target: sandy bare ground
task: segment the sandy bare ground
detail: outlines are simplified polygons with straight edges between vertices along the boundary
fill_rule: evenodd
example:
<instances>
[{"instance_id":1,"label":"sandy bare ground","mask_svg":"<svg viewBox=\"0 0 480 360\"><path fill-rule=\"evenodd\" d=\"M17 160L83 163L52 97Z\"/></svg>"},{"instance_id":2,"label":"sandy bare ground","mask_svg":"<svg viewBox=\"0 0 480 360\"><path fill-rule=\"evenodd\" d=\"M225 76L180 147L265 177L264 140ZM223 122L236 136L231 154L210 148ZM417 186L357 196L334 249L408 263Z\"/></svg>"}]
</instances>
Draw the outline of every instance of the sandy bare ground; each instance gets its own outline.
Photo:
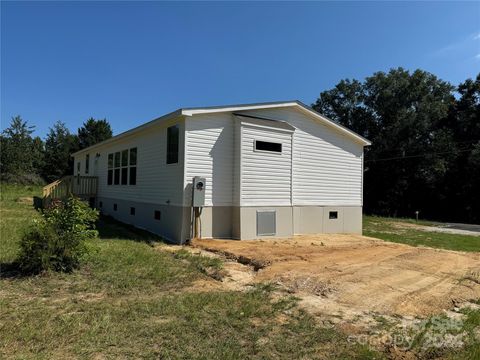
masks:
<instances>
[{"instance_id":1,"label":"sandy bare ground","mask_svg":"<svg viewBox=\"0 0 480 360\"><path fill-rule=\"evenodd\" d=\"M408 246L356 235L326 235L298 236L291 239L243 241L223 240L198 240L193 243L193 247L205 253L219 254L231 260L227 266L229 275L224 281L225 285L234 288L257 282L274 282L301 299L301 303L312 312L335 314L343 317L360 313L373 312L387 315L414 316L423 317L440 313L480 297L480 253L467 253Z\"/></svg>"}]
</instances>

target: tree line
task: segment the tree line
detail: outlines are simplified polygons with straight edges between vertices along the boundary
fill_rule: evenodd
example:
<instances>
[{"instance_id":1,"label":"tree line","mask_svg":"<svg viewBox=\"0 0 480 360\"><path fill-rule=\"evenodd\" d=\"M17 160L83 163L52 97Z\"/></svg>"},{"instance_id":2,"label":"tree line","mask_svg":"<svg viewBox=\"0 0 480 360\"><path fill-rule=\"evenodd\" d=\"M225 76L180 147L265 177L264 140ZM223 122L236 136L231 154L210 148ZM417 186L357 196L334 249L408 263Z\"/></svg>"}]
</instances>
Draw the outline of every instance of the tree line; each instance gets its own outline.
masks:
<instances>
[{"instance_id":1,"label":"tree line","mask_svg":"<svg viewBox=\"0 0 480 360\"><path fill-rule=\"evenodd\" d=\"M73 173L73 162L72 153L112 137L112 131L111 126L107 120L90 118L79 128L76 134L70 132L65 123L58 121L51 127L44 141L38 136L32 136L35 128L19 116L11 118L10 126L4 130L0 136L1 151L0 156L1 181L5 182L25 184L40 184L53 181Z\"/></svg>"},{"instance_id":2,"label":"tree line","mask_svg":"<svg viewBox=\"0 0 480 360\"><path fill-rule=\"evenodd\" d=\"M390 216L414 217L417 210L422 218L450 221L480 223L480 74L474 79L468 79L456 87L421 69L411 72L398 67L387 72L377 72L363 81L346 79L340 81L334 88L322 92L313 106L316 110L333 120L351 129L372 141L372 146L365 148L364 179L364 212L371 214Z\"/></svg>"},{"instance_id":3,"label":"tree line","mask_svg":"<svg viewBox=\"0 0 480 360\"><path fill-rule=\"evenodd\" d=\"M322 92L312 107L332 120L344 125L372 141L372 145L365 149L364 184L364 209L366 213L388 216L413 217L418 210L421 218L480 223L480 74L474 79L468 79L456 87L430 73L420 70L410 72L400 67L386 72L377 72L362 81L351 79L342 80L333 88ZM1 147L0 169L3 181L27 182L43 180L52 181L73 172L71 153L112 137L112 129L106 120L90 119L73 135L62 122L57 122L50 130L45 140L32 136L34 128L18 116L13 118L9 128L5 129L0 137Z\"/></svg>"}]
</instances>

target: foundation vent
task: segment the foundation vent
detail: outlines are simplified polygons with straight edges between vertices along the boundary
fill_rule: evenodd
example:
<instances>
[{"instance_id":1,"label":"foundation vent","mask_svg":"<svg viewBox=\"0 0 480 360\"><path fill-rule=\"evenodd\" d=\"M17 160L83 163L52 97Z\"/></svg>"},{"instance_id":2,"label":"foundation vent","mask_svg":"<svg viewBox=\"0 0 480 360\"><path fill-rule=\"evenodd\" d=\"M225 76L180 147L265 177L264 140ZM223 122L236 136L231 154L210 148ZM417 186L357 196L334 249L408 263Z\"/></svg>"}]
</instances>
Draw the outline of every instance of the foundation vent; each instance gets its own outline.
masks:
<instances>
[{"instance_id":1,"label":"foundation vent","mask_svg":"<svg viewBox=\"0 0 480 360\"><path fill-rule=\"evenodd\" d=\"M257 210L257 235L259 236L276 235L276 210Z\"/></svg>"}]
</instances>

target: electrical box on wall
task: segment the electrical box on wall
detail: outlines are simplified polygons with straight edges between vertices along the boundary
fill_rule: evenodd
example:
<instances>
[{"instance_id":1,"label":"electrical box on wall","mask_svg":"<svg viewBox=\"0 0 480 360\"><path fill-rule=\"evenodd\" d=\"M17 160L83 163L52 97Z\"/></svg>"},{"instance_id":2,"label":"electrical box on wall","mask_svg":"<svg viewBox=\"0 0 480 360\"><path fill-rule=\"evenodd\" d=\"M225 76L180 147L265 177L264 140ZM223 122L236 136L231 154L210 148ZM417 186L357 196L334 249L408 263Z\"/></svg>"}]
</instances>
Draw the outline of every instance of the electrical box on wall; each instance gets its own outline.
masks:
<instances>
[{"instance_id":1,"label":"electrical box on wall","mask_svg":"<svg viewBox=\"0 0 480 360\"><path fill-rule=\"evenodd\" d=\"M206 178L197 176L193 178L193 185L192 206L194 207L203 207L205 204L205 198Z\"/></svg>"}]
</instances>

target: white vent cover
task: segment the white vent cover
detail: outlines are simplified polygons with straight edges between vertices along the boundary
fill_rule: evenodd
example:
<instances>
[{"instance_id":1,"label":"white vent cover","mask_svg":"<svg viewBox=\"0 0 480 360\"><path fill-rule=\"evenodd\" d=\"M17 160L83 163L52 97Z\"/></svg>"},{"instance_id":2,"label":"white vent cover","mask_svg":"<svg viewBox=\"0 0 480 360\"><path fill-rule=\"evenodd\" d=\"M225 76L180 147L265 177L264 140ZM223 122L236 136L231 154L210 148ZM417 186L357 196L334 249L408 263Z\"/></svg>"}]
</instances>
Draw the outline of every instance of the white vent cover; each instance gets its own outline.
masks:
<instances>
[{"instance_id":1,"label":"white vent cover","mask_svg":"<svg viewBox=\"0 0 480 360\"><path fill-rule=\"evenodd\" d=\"M276 210L257 210L257 236L274 235L276 234Z\"/></svg>"}]
</instances>

